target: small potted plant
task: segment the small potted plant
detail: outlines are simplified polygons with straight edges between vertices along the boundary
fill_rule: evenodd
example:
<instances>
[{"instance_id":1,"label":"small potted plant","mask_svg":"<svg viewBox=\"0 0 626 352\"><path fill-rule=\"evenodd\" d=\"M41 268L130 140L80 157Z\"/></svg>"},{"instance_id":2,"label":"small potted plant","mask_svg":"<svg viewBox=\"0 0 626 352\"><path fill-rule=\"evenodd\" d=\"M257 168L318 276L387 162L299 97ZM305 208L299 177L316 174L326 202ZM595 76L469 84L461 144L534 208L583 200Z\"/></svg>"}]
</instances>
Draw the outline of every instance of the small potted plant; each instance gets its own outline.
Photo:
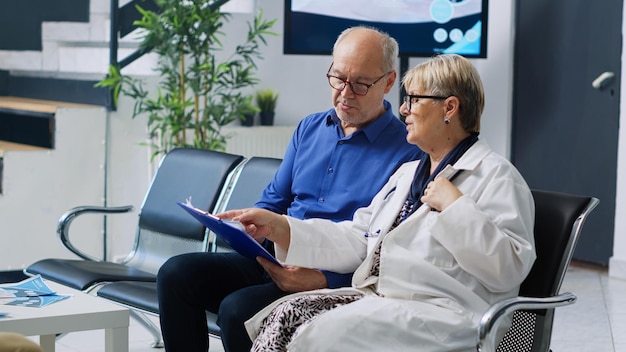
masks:
<instances>
[{"instance_id":1,"label":"small potted plant","mask_svg":"<svg viewBox=\"0 0 626 352\"><path fill-rule=\"evenodd\" d=\"M241 125L249 127L254 125L254 120L256 113L260 111L260 109L252 103L252 96L248 97L244 101L239 107L238 112L240 116Z\"/></svg>"},{"instance_id":2,"label":"small potted plant","mask_svg":"<svg viewBox=\"0 0 626 352\"><path fill-rule=\"evenodd\" d=\"M271 89L261 89L256 92L255 97L256 103L259 110L261 125L267 125L265 126L273 125L276 105L277 105L278 93Z\"/></svg>"}]
</instances>

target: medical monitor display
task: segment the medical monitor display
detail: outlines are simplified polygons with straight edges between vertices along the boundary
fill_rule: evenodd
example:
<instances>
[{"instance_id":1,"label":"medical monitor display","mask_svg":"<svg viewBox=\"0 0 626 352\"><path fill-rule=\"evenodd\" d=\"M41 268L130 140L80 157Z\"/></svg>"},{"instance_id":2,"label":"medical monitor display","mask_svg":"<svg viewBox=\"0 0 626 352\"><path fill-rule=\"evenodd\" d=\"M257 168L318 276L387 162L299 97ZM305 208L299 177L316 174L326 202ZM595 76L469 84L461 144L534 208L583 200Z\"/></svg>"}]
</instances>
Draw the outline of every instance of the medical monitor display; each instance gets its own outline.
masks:
<instances>
[{"instance_id":1,"label":"medical monitor display","mask_svg":"<svg viewBox=\"0 0 626 352\"><path fill-rule=\"evenodd\" d=\"M346 28L357 25L365 25L375 27L388 33L398 41L401 56L428 57L438 53L456 53L468 57L486 58L487 44L487 18L488 0L285 0L284 54L315 54L326 55L331 54L334 42L340 32Z\"/></svg>"}]
</instances>

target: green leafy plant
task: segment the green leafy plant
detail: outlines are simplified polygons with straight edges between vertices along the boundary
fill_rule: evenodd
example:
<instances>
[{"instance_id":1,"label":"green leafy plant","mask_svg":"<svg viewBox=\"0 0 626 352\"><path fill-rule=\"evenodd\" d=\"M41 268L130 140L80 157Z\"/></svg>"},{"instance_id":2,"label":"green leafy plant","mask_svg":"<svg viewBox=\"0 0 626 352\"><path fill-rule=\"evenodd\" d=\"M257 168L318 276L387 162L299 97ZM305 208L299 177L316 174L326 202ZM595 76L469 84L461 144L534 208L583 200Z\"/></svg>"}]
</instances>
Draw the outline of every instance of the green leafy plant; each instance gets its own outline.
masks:
<instances>
[{"instance_id":1,"label":"green leafy plant","mask_svg":"<svg viewBox=\"0 0 626 352\"><path fill-rule=\"evenodd\" d=\"M220 30L231 15L219 12L219 5L226 1L198 0L155 0L161 12L155 12L136 7L143 17L134 23L142 29L141 48L146 51L150 50L158 55L158 63L155 70L160 79L155 97L150 96L143 80L121 74L119 67L111 66L107 77L96 85L111 88L116 106L120 93L134 99L133 118L141 114L148 114L148 130L155 137L150 145L154 148L153 156L166 153L174 147L193 147L202 149L225 150L227 136L221 133L221 128L237 119L243 119L252 104L252 95L243 93L245 89L257 84L255 59L262 59L260 44L268 45L264 36L277 34L270 31L276 20L265 20L261 9L252 22L248 22L248 32L243 44L238 45L231 55L222 54L223 46L221 39L225 35ZM226 59L218 59L217 52Z\"/></svg>"},{"instance_id":2,"label":"green leafy plant","mask_svg":"<svg viewBox=\"0 0 626 352\"><path fill-rule=\"evenodd\" d=\"M256 103L261 113L271 112L275 112L276 107L278 98L279 97L278 93L271 89L260 89L255 93L255 97Z\"/></svg>"},{"instance_id":3,"label":"green leafy plant","mask_svg":"<svg viewBox=\"0 0 626 352\"><path fill-rule=\"evenodd\" d=\"M240 106L239 110L243 116L241 119L241 125L246 126L250 126L254 125L254 118L259 109L252 101L253 95L248 95L245 100Z\"/></svg>"},{"instance_id":4,"label":"green leafy plant","mask_svg":"<svg viewBox=\"0 0 626 352\"><path fill-rule=\"evenodd\" d=\"M254 96L250 95L245 97L245 98L241 103L239 109L240 112L245 115L253 115L259 112L260 112L260 108L255 105L252 100Z\"/></svg>"},{"instance_id":5,"label":"green leafy plant","mask_svg":"<svg viewBox=\"0 0 626 352\"><path fill-rule=\"evenodd\" d=\"M276 111L276 104L278 101L278 92L268 88L266 89L260 89L255 93L254 98L256 100L256 104L259 108L260 112L272 112Z\"/></svg>"}]
</instances>

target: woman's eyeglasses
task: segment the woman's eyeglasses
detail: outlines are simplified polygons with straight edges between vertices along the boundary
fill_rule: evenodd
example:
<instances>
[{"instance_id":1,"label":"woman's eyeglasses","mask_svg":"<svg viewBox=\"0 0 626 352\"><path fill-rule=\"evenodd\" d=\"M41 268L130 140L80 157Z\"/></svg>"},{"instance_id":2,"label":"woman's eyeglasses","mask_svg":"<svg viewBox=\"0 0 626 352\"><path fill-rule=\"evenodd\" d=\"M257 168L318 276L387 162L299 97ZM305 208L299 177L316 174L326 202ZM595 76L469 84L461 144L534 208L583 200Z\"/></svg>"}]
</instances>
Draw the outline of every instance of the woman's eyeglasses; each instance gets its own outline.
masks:
<instances>
[{"instance_id":1,"label":"woman's eyeglasses","mask_svg":"<svg viewBox=\"0 0 626 352\"><path fill-rule=\"evenodd\" d=\"M448 98L450 96L444 96L422 95L405 95L403 98L404 104L405 102L407 106L407 110L411 111L412 105L417 103L420 99L427 99L444 100Z\"/></svg>"}]
</instances>

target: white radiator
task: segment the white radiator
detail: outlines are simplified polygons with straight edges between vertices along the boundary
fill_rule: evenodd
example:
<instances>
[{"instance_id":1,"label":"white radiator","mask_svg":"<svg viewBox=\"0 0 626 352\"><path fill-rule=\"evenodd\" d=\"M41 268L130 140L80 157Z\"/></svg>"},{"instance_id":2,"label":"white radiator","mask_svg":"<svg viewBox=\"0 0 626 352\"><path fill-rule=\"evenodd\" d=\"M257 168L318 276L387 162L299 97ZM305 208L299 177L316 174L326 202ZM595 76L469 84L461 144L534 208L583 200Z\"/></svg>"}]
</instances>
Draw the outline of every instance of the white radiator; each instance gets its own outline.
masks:
<instances>
[{"instance_id":1,"label":"white radiator","mask_svg":"<svg viewBox=\"0 0 626 352\"><path fill-rule=\"evenodd\" d=\"M227 139L226 152L241 155L245 157L260 156L266 157L283 158L284 153L293 133L295 126L254 126L250 127L237 126L233 127L227 127L222 129L223 133L231 137Z\"/></svg>"}]
</instances>

